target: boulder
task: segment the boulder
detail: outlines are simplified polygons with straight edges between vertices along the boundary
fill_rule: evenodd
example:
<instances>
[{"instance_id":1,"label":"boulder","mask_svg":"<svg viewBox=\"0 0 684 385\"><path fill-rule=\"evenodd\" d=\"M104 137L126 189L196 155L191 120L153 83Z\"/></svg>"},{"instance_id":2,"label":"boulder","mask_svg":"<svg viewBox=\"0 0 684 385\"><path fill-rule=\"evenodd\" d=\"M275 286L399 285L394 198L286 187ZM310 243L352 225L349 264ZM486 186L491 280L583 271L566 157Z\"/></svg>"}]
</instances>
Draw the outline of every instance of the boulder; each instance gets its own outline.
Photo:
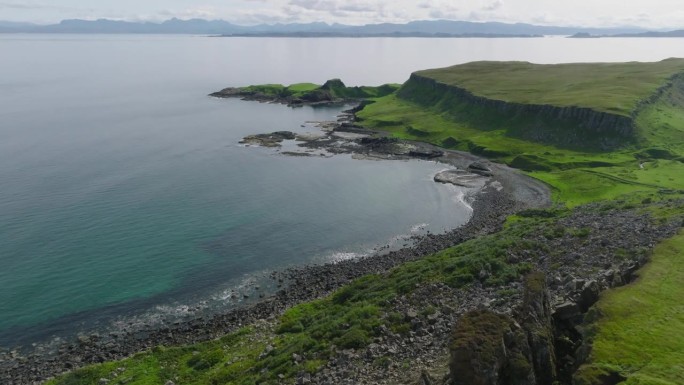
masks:
<instances>
[{"instance_id":1,"label":"boulder","mask_svg":"<svg viewBox=\"0 0 684 385\"><path fill-rule=\"evenodd\" d=\"M474 170L478 170L482 171L491 172L491 169L490 169L482 163L480 162L472 162L468 167L469 169Z\"/></svg>"},{"instance_id":2,"label":"boulder","mask_svg":"<svg viewBox=\"0 0 684 385\"><path fill-rule=\"evenodd\" d=\"M556 306L553 313L554 318L561 321L570 319L575 317L581 315L580 308L575 302L568 301Z\"/></svg>"},{"instance_id":3,"label":"boulder","mask_svg":"<svg viewBox=\"0 0 684 385\"><path fill-rule=\"evenodd\" d=\"M600 289L598 283L594 280L590 280L585 283L583 287L580 295L579 304L580 309L583 313L587 311L590 307L598 301L599 297Z\"/></svg>"}]
</instances>

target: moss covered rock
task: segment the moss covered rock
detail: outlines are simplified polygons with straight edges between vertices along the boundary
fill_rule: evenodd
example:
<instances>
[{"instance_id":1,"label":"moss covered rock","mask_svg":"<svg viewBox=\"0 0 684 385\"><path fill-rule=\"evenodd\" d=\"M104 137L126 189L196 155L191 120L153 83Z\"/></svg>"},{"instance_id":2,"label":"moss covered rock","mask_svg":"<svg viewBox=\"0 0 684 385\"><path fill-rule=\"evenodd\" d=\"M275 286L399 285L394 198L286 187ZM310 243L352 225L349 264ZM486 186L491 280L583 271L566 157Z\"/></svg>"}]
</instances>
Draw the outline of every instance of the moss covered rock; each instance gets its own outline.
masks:
<instances>
[{"instance_id":1,"label":"moss covered rock","mask_svg":"<svg viewBox=\"0 0 684 385\"><path fill-rule=\"evenodd\" d=\"M516 322L506 315L498 314L488 310L475 310L464 315L457 324L453 332L450 347L450 383L454 385L529 385L536 384L529 346L524 332Z\"/></svg>"}]
</instances>

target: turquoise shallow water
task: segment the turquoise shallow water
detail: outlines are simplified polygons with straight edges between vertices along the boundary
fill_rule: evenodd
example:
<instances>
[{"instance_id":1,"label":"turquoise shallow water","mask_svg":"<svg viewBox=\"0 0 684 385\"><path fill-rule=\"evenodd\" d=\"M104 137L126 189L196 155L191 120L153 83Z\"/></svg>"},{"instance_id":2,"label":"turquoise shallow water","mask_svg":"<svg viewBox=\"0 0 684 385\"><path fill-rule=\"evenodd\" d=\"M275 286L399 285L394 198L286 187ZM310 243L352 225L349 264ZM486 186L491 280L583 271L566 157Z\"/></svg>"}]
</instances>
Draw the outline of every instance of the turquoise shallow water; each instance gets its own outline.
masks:
<instances>
[{"instance_id":1,"label":"turquoise shallow water","mask_svg":"<svg viewBox=\"0 0 684 385\"><path fill-rule=\"evenodd\" d=\"M3 82L0 139L0 324L0 344L14 344L138 315L166 311L184 311L195 303L213 302L212 306L230 305L224 294L254 273L360 255L418 229L441 231L466 221L470 211L458 201L456 189L432 183L431 176L445 166L427 162L385 162L353 160L348 156L315 159L283 156L271 149L241 147L238 142L244 135L279 130L299 130L306 121L335 119L341 108L298 108L206 97L216 88L243 80L225 76L224 71L182 59L183 52L173 52L165 38L33 38L0 40L4 52L15 52L14 61L2 63ZM176 48L196 43L188 37L174 42Z\"/></svg>"}]
</instances>

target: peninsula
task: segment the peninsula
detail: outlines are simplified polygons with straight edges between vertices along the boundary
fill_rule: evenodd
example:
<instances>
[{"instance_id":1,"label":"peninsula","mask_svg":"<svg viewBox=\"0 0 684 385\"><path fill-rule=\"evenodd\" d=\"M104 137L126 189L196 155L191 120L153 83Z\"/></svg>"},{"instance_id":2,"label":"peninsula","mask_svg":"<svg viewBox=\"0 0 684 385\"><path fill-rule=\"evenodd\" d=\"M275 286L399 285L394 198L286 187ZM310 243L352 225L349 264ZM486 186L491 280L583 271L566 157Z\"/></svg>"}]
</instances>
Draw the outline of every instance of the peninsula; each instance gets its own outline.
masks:
<instances>
[{"instance_id":1,"label":"peninsula","mask_svg":"<svg viewBox=\"0 0 684 385\"><path fill-rule=\"evenodd\" d=\"M473 199L474 217L462 228L446 234L429 234L410 248L334 265L313 266L279 276L287 283L278 293L251 308L133 336L89 337L59 350L56 356L0 356L0 381L8 385L47 380L49 385L84 384L331 384L354 383L391 384L557 384L681 383L684 358L684 320L681 313L684 238L684 59L670 59L654 63L596 63L545 65L517 62L480 62L417 72L403 85L349 88L337 79L322 85L272 85L225 89L212 95L292 105L352 102L360 104L327 129L338 137L315 145L320 149L385 156L412 156L407 146L419 146L413 157L436 159L456 169L435 179L443 183L463 175L483 183ZM272 133L278 143L291 140L305 148L313 142L291 132Z\"/></svg>"}]
</instances>

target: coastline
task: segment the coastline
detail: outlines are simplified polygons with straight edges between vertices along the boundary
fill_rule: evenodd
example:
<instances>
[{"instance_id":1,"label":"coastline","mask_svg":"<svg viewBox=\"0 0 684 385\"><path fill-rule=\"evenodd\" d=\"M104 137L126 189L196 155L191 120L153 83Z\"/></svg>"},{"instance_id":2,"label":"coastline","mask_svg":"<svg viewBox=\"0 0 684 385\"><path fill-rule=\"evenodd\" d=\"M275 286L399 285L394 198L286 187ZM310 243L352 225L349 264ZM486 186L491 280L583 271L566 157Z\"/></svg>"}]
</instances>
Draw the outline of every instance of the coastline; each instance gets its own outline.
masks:
<instances>
[{"instance_id":1,"label":"coastline","mask_svg":"<svg viewBox=\"0 0 684 385\"><path fill-rule=\"evenodd\" d=\"M112 332L105 336L97 334L79 337L77 341L66 342L58 346L48 346L39 345L25 355L15 350L0 354L0 379L3 383L14 384L41 382L51 377L89 364L124 358L157 345L179 345L209 340L259 320L272 320L293 305L322 297L356 278L369 274L383 273L400 264L420 258L475 237L494 232L500 229L506 216L520 209L543 206L549 203L549 193L542 184L502 165L487 163L496 177L486 183L482 189L465 197L473 209L472 217L465 225L441 234L430 234L412 237L413 245L394 251L379 251L372 255L360 258L294 268L271 274L271 279L283 284L283 288L272 295L254 304L244 306L210 317L198 318L187 321L176 321L149 329L121 332ZM442 156L435 160L451 166L464 167L476 161L486 161L470 154L448 151L442 152ZM521 199L515 192L516 184L529 179L524 188L533 188L529 195L537 197L533 199ZM348 119L342 119L335 127L342 129L350 129ZM353 119L354 108L348 112ZM513 188L513 194L509 194L508 188Z\"/></svg>"}]
</instances>

